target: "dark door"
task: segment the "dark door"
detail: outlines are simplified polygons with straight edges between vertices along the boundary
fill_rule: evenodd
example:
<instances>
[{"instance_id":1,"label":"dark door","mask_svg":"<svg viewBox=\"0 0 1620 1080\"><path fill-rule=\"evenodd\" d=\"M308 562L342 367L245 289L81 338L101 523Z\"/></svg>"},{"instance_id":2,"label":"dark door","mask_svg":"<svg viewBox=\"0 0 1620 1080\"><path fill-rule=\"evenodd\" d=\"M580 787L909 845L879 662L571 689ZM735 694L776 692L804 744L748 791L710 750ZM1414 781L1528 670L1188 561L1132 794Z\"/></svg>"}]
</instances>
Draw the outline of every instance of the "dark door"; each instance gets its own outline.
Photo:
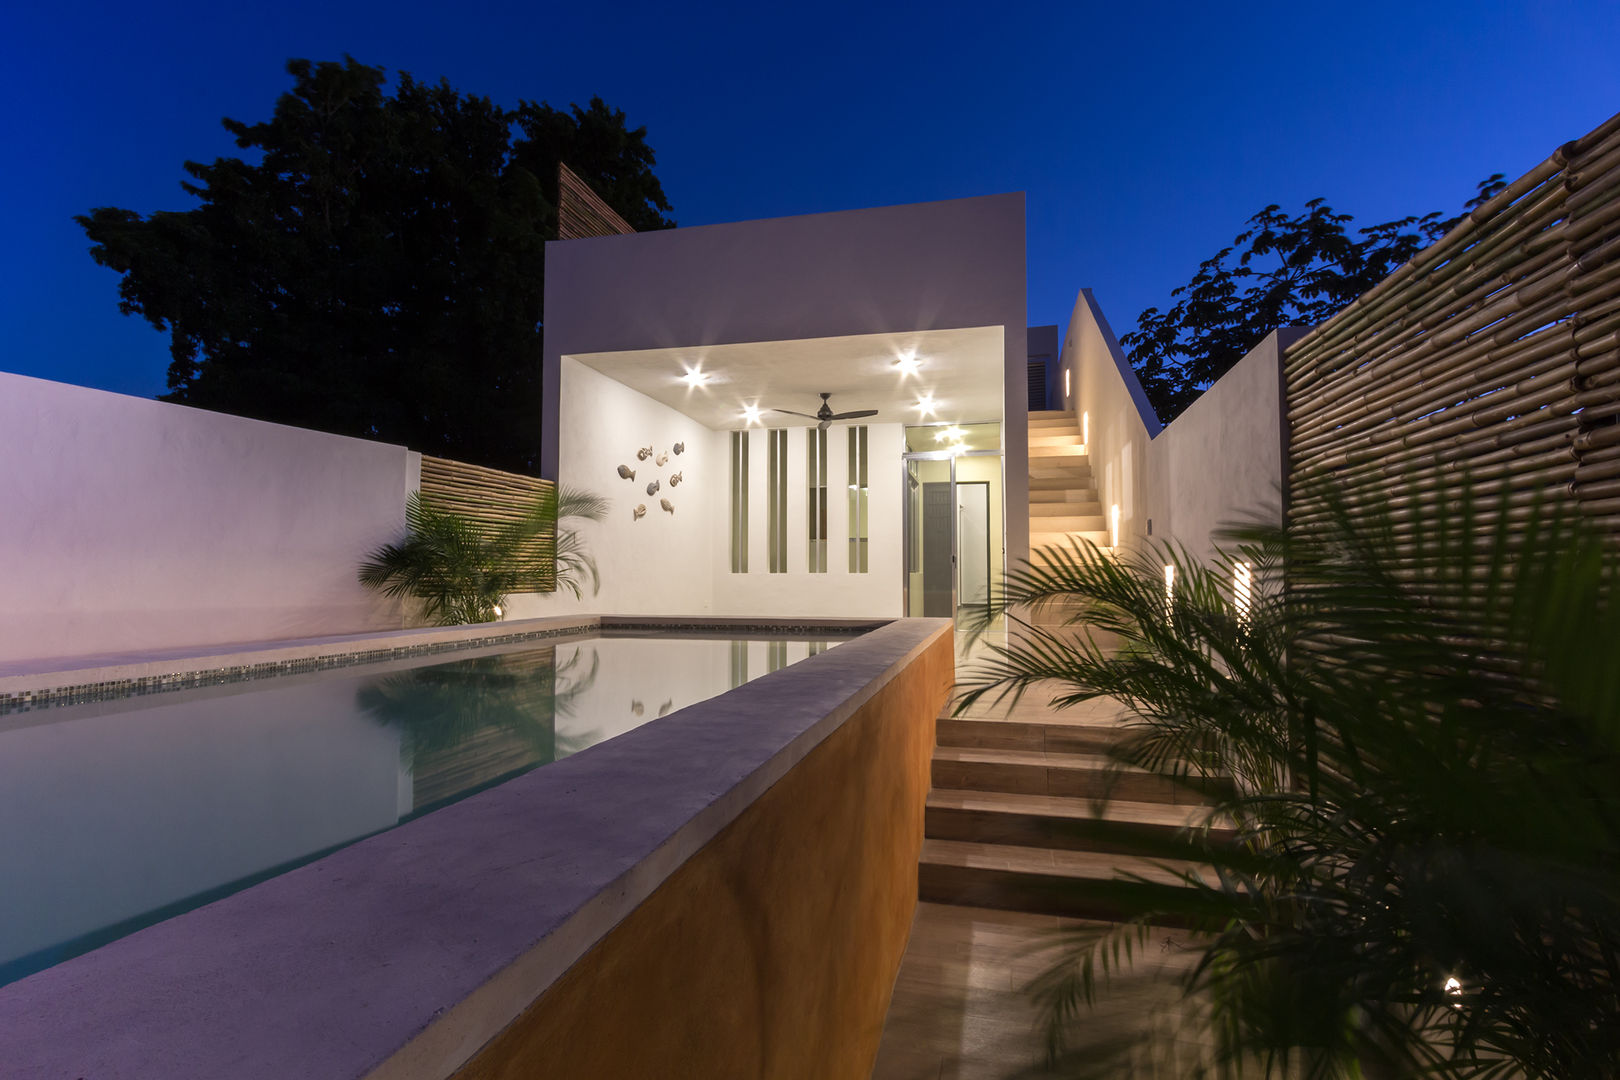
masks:
<instances>
[{"instance_id":1,"label":"dark door","mask_svg":"<svg viewBox=\"0 0 1620 1080\"><path fill-rule=\"evenodd\" d=\"M930 482L923 484L922 542L923 556L923 616L928 617L951 617L953 613L953 599L954 571L952 555L952 539L954 508L950 482Z\"/></svg>"}]
</instances>

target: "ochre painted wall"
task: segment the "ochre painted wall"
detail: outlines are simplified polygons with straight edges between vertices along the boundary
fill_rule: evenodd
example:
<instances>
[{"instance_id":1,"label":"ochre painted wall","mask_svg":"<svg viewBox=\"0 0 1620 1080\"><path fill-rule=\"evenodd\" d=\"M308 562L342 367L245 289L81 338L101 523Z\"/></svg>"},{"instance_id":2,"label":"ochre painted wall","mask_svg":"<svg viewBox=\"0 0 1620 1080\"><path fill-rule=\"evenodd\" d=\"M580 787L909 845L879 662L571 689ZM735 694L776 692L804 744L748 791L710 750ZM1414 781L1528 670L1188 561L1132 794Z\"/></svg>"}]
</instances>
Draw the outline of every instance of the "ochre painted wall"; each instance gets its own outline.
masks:
<instances>
[{"instance_id":1,"label":"ochre painted wall","mask_svg":"<svg viewBox=\"0 0 1620 1080\"><path fill-rule=\"evenodd\" d=\"M895 975L906 945L914 908L934 724L954 678L953 643L948 631L653 893L457 1074L459 1080L702 1078L716 1080L866 1080L875 1057Z\"/></svg>"}]
</instances>

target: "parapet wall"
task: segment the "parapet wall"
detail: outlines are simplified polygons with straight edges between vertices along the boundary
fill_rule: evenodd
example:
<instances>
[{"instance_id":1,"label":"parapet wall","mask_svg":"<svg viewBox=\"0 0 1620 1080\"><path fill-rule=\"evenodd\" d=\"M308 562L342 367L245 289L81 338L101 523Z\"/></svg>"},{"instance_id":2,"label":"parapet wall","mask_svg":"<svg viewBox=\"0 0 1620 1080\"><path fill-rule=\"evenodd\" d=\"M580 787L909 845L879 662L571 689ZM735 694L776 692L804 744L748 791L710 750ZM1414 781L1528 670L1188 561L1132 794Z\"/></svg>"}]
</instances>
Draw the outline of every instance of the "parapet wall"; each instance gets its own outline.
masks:
<instances>
[{"instance_id":1,"label":"parapet wall","mask_svg":"<svg viewBox=\"0 0 1620 1080\"><path fill-rule=\"evenodd\" d=\"M400 606L360 587L357 566L371 549L400 535L406 493L416 486L420 458L404 448L338 436L0 372L0 664L202 645L239 643L400 628Z\"/></svg>"}]
</instances>

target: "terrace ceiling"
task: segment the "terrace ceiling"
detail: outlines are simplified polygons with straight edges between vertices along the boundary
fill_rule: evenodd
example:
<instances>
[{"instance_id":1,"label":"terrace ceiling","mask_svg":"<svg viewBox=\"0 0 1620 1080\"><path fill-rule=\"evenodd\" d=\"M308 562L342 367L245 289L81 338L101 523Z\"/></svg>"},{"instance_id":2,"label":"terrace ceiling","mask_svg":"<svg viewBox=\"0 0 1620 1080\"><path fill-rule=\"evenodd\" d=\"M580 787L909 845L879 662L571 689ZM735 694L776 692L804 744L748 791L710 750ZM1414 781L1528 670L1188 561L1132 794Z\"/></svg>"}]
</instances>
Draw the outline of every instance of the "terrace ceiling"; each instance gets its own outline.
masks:
<instances>
[{"instance_id":1,"label":"terrace ceiling","mask_svg":"<svg viewBox=\"0 0 1620 1080\"><path fill-rule=\"evenodd\" d=\"M759 407L763 427L809 427L814 421L767 411L780 408L815 414L822 391L831 392L834 412L878 409L865 423L963 422L1002 419L1005 360L1004 330L998 326L570 355L578 361L718 431L745 427L745 405ZM936 407L932 415L924 416L917 406L919 399L931 395ZM917 358L916 372L907 375L897 362L903 355ZM695 370L706 378L695 386L684 377Z\"/></svg>"}]
</instances>

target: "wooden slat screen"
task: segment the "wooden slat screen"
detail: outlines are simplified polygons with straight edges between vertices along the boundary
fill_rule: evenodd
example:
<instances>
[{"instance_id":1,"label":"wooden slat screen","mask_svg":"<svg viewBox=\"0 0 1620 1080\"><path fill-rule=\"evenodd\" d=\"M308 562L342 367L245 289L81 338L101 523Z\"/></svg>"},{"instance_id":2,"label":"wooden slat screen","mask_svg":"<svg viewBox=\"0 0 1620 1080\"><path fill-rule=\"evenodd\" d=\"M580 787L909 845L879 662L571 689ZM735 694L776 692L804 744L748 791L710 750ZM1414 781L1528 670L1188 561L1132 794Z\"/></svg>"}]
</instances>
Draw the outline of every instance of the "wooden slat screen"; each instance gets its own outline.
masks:
<instances>
[{"instance_id":1,"label":"wooden slat screen","mask_svg":"<svg viewBox=\"0 0 1620 1080\"><path fill-rule=\"evenodd\" d=\"M510 525L523 519L546 491L555 491L555 484L550 481L424 455L421 460L420 490L423 498L439 509L464 515L490 527ZM555 563L556 527L555 520L535 538L531 553L540 569L531 591L548 592L555 590Z\"/></svg>"},{"instance_id":2,"label":"wooden slat screen","mask_svg":"<svg viewBox=\"0 0 1620 1080\"><path fill-rule=\"evenodd\" d=\"M636 230L627 223L579 177L563 164L559 164L558 189L558 238L563 240L634 233Z\"/></svg>"},{"instance_id":3,"label":"wooden slat screen","mask_svg":"<svg viewBox=\"0 0 1620 1080\"><path fill-rule=\"evenodd\" d=\"M1421 494L1457 492L1467 473L1484 499L1504 498L1509 517L1523 517L1538 494L1570 497L1606 528L1620 535L1620 120L1620 114L1570 143L1476 210L1438 242L1288 349L1284 367L1292 522L1320 521L1326 509L1304 486L1307 479L1333 475L1351 505L1383 499L1399 519L1403 501ZM1419 520L1396 521L1397 536L1425 527Z\"/></svg>"}]
</instances>

